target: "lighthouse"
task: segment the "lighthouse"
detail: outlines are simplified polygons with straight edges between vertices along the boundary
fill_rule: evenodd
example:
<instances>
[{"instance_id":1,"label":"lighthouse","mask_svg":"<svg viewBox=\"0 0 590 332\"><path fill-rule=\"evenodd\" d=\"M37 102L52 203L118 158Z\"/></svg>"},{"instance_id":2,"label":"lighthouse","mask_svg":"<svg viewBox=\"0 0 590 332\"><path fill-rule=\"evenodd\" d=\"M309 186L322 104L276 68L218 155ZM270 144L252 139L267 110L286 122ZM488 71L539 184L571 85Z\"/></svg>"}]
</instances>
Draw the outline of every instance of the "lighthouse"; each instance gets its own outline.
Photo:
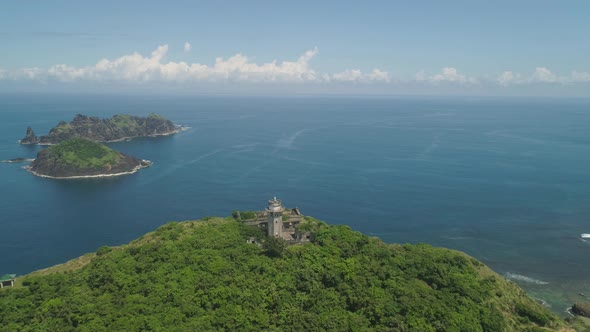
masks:
<instances>
[{"instance_id":1,"label":"lighthouse","mask_svg":"<svg viewBox=\"0 0 590 332\"><path fill-rule=\"evenodd\" d=\"M280 200L275 197L273 199L268 201L268 205L266 211L268 215L268 219L267 228L268 236L278 237L282 237L282 229L283 223L282 216L285 209Z\"/></svg>"}]
</instances>

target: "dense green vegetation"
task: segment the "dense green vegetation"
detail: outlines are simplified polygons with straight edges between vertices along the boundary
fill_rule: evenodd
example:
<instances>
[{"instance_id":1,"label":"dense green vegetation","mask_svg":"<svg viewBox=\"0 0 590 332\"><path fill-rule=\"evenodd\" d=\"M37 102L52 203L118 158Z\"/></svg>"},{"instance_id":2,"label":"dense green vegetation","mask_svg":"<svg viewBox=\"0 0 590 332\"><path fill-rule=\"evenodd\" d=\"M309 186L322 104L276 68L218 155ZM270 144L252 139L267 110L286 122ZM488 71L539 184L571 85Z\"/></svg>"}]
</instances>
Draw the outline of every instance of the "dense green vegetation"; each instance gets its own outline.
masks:
<instances>
[{"instance_id":1,"label":"dense green vegetation","mask_svg":"<svg viewBox=\"0 0 590 332\"><path fill-rule=\"evenodd\" d=\"M259 229L246 226L233 219L207 218L207 221L170 223L122 247L101 247L87 265L75 271L29 276L23 280L23 286L0 291L0 331L211 331L226 330L249 331L322 331L538 331L557 330L563 323L511 283L500 277L474 259L461 253L425 245L389 245L342 226L329 226L308 217L305 227L313 232L312 244L287 246L283 241L266 239ZM263 242L262 247L245 241L253 236Z\"/></svg>"},{"instance_id":2,"label":"dense green vegetation","mask_svg":"<svg viewBox=\"0 0 590 332\"><path fill-rule=\"evenodd\" d=\"M49 134L37 138L31 128L27 128L27 134L20 142L24 144L56 144L72 138L84 138L99 142L108 142L122 140L137 137L145 137L157 135L165 135L172 134L178 131L178 128L170 121L161 116L154 114L144 117L128 115L115 115L109 119L105 119L77 114L69 123L62 121L55 127L50 130Z\"/></svg>"},{"instance_id":3,"label":"dense green vegetation","mask_svg":"<svg viewBox=\"0 0 590 332\"><path fill-rule=\"evenodd\" d=\"M138 123L135 118L129 115L116 115L112 117L111 122L120 128L134 130L140 127Z\"/></svg>"},{"instance_id":4,"label":"dense green vegetation","mask_svg":"<svg viewBox=\"0 0 590 332\"><path fill-rule=\"evenodd\" d=\"M73 131L73 127L68 123L64 122L60 122L57 126L52 129L54 129L56 133L60 134L69 133L72 131Z\"/></svg>"},{"instance_id":5,"label":"dense green vegetation","mask_svg":"<svg viewBox=\"0 0 590 332\"><path fill-rule=\"evenodd\" d=\"M120 153L109 148L103 145L86 139L78 138L74 138L49 147L49 156L60 164L69 165L80 169L99 168L104 168L117 163L120 161Z\"/></svg>"},{"instance_id":6,"label":"dense green vegetation","mask_svg":"<svg viewBox=\"0 0 590 332\"><path fill-rule=\"evenodd\" d=\"M232 217L237 220L243 220L241 221L249 220L253 220L257 218L257 213L254 211L238 211L236 210L232 212Z\"/></svg>"}]
</instances>

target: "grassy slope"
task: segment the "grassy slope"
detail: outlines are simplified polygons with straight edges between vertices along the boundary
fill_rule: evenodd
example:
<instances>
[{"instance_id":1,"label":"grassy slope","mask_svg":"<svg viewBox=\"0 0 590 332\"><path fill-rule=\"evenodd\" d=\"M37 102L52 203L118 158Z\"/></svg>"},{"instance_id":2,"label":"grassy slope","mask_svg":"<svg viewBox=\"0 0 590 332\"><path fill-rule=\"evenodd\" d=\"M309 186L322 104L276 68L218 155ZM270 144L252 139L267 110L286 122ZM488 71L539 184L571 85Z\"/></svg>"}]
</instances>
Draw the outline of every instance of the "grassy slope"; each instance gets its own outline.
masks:
<instances>
[{"instance_id":1,"label":"grassy slope","mask_svg":"<svg viewBox=\"0 0 590 332\"><path fill-rule=\"evenodd\" d=\"M78 138L74 138L53 146L49 147L50 158L58 160L59 164L69 165L81 169L87 169L98 168L103 169L109 165L116 165L120 160L120 154L117 152L101 144L84 139Z\"/></svg>"},{"instance_id":2,"label":"grassy slope","mask_svg":"<svg viewBox=\"0 0 590 332\"><path fill-rule=\"evenodd\" d=\"M564 323L532 300L514 284L505 280L474 259L461 253L425 245L388 245L375 238L370 238L343 226L327 226L310 221L315 233L315 243L288 247L280 257L270 257L255 245L246 243L245 239L257 233L233 220L215 218L205 222L170 223L124 246L116 248L101 248L96 255L90 254L56 267L44 270L25 278L23 286L0 293L0 331L17 330L25 326L31 330L69 330L75 327L82 331L161 329L198 330L343 330L455 331L548 331L562 329Z\"/></svg>"},{"instance_id":3,"label":"grassy slope","mask_svg":"<svg viewBox=\"0 0 590 332\"><path fill-rule=\"evenodd\" d=\"M110 121L110 122L120 128L126 130L137 130L139 127L137 120L133 118L129 115L114 115Z\"/></svg>"}]
</instances>

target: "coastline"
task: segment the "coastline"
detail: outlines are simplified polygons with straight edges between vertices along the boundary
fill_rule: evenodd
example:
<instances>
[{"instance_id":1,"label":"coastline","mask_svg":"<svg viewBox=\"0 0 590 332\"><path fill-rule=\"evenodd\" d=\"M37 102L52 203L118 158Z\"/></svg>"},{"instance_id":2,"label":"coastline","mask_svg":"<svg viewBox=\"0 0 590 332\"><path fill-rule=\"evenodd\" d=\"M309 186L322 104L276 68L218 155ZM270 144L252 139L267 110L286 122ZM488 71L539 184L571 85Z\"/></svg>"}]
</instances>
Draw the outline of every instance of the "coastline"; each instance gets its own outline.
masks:
<instances>
[{"instance_id":1,"label":"coastline","mask_svg":"<svg viewBox=\"0 0 590 332\"><path fill-rule=\"evenodd\" d=\"M34 158L24 158L21 160L4 160L0 161L2 163L16 163L31 162L35 160Z\"/></svg>"},{"instance_id":2,"label":"coastline","mask_svg":"<svg viewBox=\"0 0 590 332\"><path fill-rule=\"evenodd\" d=\"M131 171L125 172L106 174L86 175L76 176L62 177L58 177L47 175L41 174L30 169L30 166L22 167L32 174L39 177L52 179L63 180L84 179L95 178L99 178L114 177L133 174L139 171L140 169L149 167L154 163L148 160L140 160L147 165L140 164L133 168Z\"/></svg>"},{"instance_id":3,"label":"coastline","mask_svg":"<svg viewBox=\"0 0 590 332\"><path fill-rule=\"evenodd\" d=\"M138 138L149 137L155 137L168 136L173 135L191 128L187 126L174 125L178 128L169 132L164 133L154 134L143 136L138 136L124 137L117 139L113 140L101 141L96 142L103 143L113 143L127 141ZM36 143L21 143L22 140L18 140L17 143L23 145L30 145L47 146L51 146L56 144L54 143L40 143L42 142Z\"/></svg>"},{"instance_id":4,"label":"coastline","mask_svg":"<svg viewBox=\"0 0 590 332\"><path fill-rule=\"evenodd\" d=\"M98 141L101 143L110 143L126 141L138 138L149 137L155 137L168 136L176 134L184 130L187 130L183 128L189 128L180 126L175 130L170 132L157 134L153 134L145 136L140 136L124 137L119 139L106 141ZM46 144L49 145L53 145L51 142L50 144Z\"/></svg>"}]
</instances>

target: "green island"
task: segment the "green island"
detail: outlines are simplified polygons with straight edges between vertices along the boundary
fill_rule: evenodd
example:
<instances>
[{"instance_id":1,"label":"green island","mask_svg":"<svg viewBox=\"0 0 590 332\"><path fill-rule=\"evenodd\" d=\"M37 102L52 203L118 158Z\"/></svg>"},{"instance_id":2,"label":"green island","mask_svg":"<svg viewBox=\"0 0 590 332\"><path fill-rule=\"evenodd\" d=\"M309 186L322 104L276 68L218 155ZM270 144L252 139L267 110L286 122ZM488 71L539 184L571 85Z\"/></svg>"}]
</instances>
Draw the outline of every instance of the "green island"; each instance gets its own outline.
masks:
<instances>
[{"instance_id":1,"label":"green island","mask_svg":"<svg viewBox=\"0 0 590 332\"><path fill-rule=\"evenodd\" d=\"M28 127L24 138L19 141L22 144L33 144L50 145L59 143L72 138L84 138L99 142L111 142L140 137L162 136L174 134L180 131L181 127L174 124L169 120L157 114L151 114L146 117L142 117L123 114L114 116L108 119L103 119L77 114L70 123L61 121L57 126L53 127L47 135L37 137L31 127Z\"/></svg>"},{"instance_id":2,"label":"green island","mask_svg":"<svg viewBox=\"0 0 590 332\"><path fill-rule=\"evenodd\" d=\"M39 176L55 178L72 178L112 176L130 174L135 172L141 168L149 166L150 162L129 156L96 142L81 138L73 138L51 146L39 152L36 159L29 165L29 170L34 174Z\"/></svg>"},{"instance_id":3,"label":"green island","mask_svg":"<svg viewBox=\"0 0 590 332\"><path fill-rule=\"evenodd\" d=\"M60 265L17 278L15 287L5 287L0 293L0 331L262 331L573 331L572 327L532 299L520 288L464 253L423 244L412 245L386 244L377 238L369 237L344 226L332 226L308 216L301 216L298 209L284 212L271 208L259 214L243 213L254 219L242 220L238 213L226 218L207 217L199 221L171 222L125 245L114 247L101 247L98 251ZM283 233L277 237L268 235L273 219ZM267 226L255 219L271 216ZM306 234L306 238L292 239L289 235ZM294 222L298 230L289 230Z\"/></svg>"}]
</instances>

